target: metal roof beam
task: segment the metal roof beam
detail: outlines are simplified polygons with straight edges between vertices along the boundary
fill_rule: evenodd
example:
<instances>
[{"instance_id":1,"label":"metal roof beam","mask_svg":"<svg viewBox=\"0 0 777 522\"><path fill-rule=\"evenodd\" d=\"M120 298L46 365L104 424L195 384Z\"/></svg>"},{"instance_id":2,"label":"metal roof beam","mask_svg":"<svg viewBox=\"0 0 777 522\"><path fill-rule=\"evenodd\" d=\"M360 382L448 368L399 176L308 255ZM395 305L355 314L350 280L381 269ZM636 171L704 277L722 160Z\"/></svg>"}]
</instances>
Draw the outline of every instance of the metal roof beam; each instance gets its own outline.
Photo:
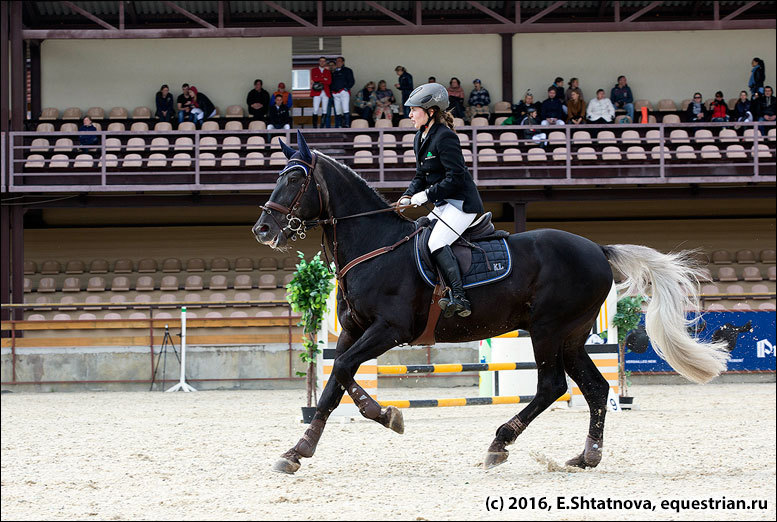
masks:
<instances>
[{"instance_id":1,"label":"metal roof beam","mask_svg":"<svg viewBox=\"0 0 777 522\"><path fill-rule=\"evenodd\" d=\"M186 10L182 8L176 4L170 1L163 0L162 3L177 12L194 21L200 25L208 29L216 29L216 27Z\"/></svg>"},{"instance_id":2,"label":"metal roof beam","mask_svg":"<svg viewBox=\"0 0 777 522\"><path fill-rule=\"evenodd\" d=\"M484 6L480 2L469 0L466 2L482 12L504 24L508 25L512 25L513 23L512 21Z\"/></svg>"},{"instance_id":3,"label":"metal roof beam","mask_svg":"<svg viewBox=\"0 0 777 522\"><path fill-rule=\"evenodd\" d=\"M108 30L117 31L117 28L111 25L103 20L79 7L71 2L66 0L62 0L62 4L70 9L75 12L83 16L96 23L104 28Z\"/></svg>"},{"instance_id":4,"label":"metal roof beam","mask_svg":"<svg viewBox=\"0 0 777 522\"><path fill-rule=\"evenodd\" d=\"M557 1L548 7L537 14L531 17L520 25L529 25L535 22L551 12L566 4L566 1Z\"/></svg>"},{"instance_id":5,"label":"metal roof beam","mask_svg":"<svg viewBox=\"0 0 777 522\"><path fill-rule=\"evenodd\" d=\"M294 13L284 8L276 3L271 1L265 0L263 3L297 22L306 27L312 28L316 27L306 20L300 17Z\"/></svg>"},{"instance_id":6,"label":"metal roof beam","mask_svg":"<svg viewBox=\"0 0 777 522\"><path fill-rule=\"evenodd\" d=\"M756 5L760 2L757 1L751 1L728 15L721 20L726 21L733 20L737 16Z\"/></svg>"},{"instance_id":7,"label":"metal roof beam","mask_svg":"<svg viewBox=\"0 0 777 522\"><path fill-rule=\"evenodd\" d=\"M654 1L622 21L624 23L629 23L646 13L661 5L664 2L660 1Z\"/></svg>"},{"instance_id":8,"label":"metal roof beam","mask_svg":"<svg viewBox=\"0 0 777 522\"><path fill-rule=\"evenodd\" d=\"M367 0L369 1L365 1L365 4L373 8L395 20L399 22L404 25L411 26L416 25L400 16L376 2Z\"/></svg>"}]
</instances>

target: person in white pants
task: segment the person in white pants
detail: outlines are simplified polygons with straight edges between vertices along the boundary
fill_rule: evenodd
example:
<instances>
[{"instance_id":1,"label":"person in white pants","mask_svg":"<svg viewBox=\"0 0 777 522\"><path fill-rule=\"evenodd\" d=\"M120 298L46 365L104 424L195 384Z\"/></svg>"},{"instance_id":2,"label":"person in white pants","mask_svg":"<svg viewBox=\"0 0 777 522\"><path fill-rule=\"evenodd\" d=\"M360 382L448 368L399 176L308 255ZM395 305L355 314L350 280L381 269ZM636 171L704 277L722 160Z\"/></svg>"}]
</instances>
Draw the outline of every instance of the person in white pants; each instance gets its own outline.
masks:
<instances>
[{"instance_id":1,"label":"person in white pants","mask_svg":"<svg viewBox=\"0 0 777 522\"><path fill-rule=\"evenodd\" d=\"M455 313L464 318L471 314L472 307L464 291L461 272L450 245L457 240L464 231L484 209L476 186L466 166L458 137L453 130L453 115L449 112L443 112L442 107L448 107L448 93L445 87L436 83L427 83L414 90L404 104L410 108L410 118L418 131L414 143L417 166L416 175L398 203L402 205L423 205L428 202L434 203L435 207L428 216L430 220L437 220L428 243L429 249L451 292L438 302L446 317L452 317Z\"/></svg>"}]
</instances>

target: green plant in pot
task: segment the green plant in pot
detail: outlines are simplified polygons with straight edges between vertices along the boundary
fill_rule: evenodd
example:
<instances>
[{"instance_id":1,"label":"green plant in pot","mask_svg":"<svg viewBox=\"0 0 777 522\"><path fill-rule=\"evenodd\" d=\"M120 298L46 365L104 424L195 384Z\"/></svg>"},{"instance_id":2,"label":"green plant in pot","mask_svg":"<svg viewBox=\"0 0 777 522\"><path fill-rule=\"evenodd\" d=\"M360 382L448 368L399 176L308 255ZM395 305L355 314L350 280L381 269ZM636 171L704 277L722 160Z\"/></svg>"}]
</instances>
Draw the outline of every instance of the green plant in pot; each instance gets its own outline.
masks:
<instances>
[{"instance_id":1,"label":"green plant in pot","mask_svg":"<svg viewBox=\"0 0 777 522\"><path fill-rule=\"evenodd\" d=\"M333 271L320 258L320 251L308 262L302 252L298 252L300 261L292 279L286 286L287 293L286 297L294 312L301 314L301 322L297 324L303 327L303 348L299 358L307 365L307 372L295 372L299 376L306 376L307 404L307 411L303 408L303 418L308 416L312 417L317 402L316 357L320 350L316 341L316 335L327 312L327 299L334 285L333 280Z\"/></svg>"},{"instance_id":2,"label":"green plant in pot","mask_svg":"<svg viewBox=\"0 0 777 522\"><path fill-rule=\"evenodd\" d=\"M645 296L640 295L631 297L624 297L617 301L617 311L613 319L613 323L618 329L619 363L618 368L620 393L621 397L629 397L628 389L631 383L629 378L631 372L625 371L625 355L626 351L625 342L627 335L638 326L642 315L642 305L646 300Z\"/></svg>"}]
</instances>

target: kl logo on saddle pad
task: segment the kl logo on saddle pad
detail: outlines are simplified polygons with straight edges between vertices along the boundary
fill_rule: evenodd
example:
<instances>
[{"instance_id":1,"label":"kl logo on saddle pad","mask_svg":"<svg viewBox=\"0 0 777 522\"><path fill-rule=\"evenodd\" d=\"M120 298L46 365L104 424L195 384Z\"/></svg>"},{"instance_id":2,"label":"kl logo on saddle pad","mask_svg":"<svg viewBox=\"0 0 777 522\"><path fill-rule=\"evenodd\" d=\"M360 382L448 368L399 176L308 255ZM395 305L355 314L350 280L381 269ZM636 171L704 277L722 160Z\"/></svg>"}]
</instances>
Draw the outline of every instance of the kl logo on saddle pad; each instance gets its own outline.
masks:
<instances>
[{"instance_id":1,"label":"kl logo on saddle pad","mask_svg":"<svg viewBox=\"0 0 777 522\"><path fill-rule=\"evenodd\" d=\"M502 263L494 263L493 265L493 269L498 271L499 270L504 270Z\"/></svg>"}]
</instances>

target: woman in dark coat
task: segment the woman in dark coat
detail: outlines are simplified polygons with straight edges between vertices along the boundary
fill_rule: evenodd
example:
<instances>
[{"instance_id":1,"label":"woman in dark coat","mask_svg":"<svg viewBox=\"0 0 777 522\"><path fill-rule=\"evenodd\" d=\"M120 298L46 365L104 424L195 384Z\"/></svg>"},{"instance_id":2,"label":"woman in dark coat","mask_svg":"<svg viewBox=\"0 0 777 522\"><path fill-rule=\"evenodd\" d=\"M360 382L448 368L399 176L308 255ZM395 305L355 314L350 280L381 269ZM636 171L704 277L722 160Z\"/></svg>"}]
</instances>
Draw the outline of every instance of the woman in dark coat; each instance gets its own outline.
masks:
<instances>
[{"instance_id":1,"label":"woman in dark coat","mask_svg":"<svg viewBox=\"0 0 777 522\"><path fill-rule=\"evenodd\" d=\"M410 108L410 118L418 132L415 137L414 146L417 165L416 175L400 200L399 205L422 205L429 201L436 206L428 216L430 220L440 219L432 232L428 244L432 257L439 267L452 293L438 302L448 318L456 314L462 317L470 315L471 307L464 291L459 266L450 246L484 209L475 183L465 164L459 139L453 129L453 117L450 112L443 112L442 107L448 108L448 93L445 87L436 83L423 85L412 92L404 105Z\"/></svg>"},{"instance_id":2,"label":"woman in dark coat","mask_svg":"<svg viewBox=\"0 0 777 522\"><path fill-rule=\"evenodd\" d=\"M156 112L155 116L162 121L171 121L175 118L174 103L173 96L170 94L168 85L161 85L160 91L156 95Z\"/></svg>"}]
</instances>

